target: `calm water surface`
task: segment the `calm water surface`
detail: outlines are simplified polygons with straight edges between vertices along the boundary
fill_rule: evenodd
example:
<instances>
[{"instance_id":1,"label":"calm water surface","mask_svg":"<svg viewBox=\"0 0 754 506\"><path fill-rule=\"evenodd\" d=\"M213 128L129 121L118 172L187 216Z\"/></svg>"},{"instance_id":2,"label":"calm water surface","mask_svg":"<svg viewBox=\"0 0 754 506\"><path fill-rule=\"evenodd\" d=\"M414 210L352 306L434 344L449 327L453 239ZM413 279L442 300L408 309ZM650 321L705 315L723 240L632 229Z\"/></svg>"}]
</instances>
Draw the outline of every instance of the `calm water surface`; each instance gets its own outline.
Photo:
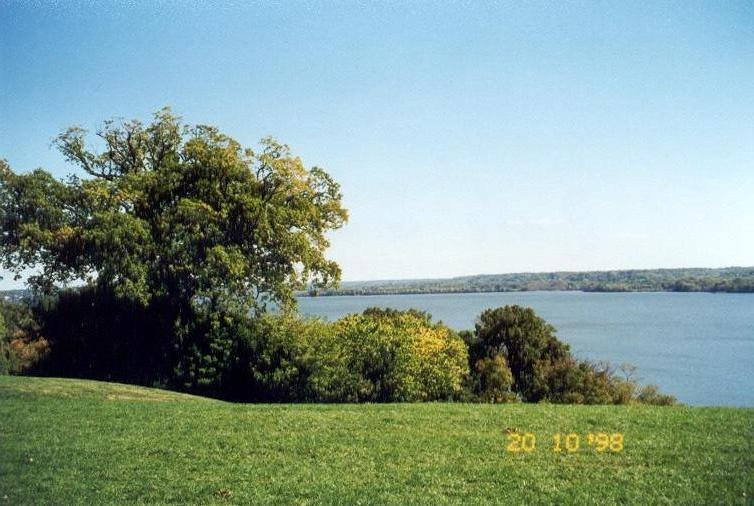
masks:
<instances>
[{"instance_id":1,"label":"calm water surface","mask_svg":"<svg viewBox=\"0 0 754 506\"><path fill-rule=\"evenodd\" d=\"M300 312L333 320L349 313L359 312L368 307L416 308L430 312L435 318L458 330L473 328L475 318L484 309L510 304L530 306L541 316L557 328L559 338L567 342L578 356L596 360L607 360L616 365L625 362L637 365L640 382L658 384L662 390L675 395L681 402L692 405L754 406L754 294L659 293L522 292L517 293L449 294L322 297L299 299Z\"/></svg>"}]
</instances>

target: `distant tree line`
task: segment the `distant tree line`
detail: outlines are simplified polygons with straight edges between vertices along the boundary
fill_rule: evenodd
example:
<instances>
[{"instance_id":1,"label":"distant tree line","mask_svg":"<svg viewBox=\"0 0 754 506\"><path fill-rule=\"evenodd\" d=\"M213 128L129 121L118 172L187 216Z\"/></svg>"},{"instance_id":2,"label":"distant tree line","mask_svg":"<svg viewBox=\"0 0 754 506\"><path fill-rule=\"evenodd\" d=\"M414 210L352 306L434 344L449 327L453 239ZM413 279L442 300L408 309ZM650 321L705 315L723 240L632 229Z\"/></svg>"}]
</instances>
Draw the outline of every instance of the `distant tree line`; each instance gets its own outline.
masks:
<instances>
[{"instance_id":1,"label":"distant tree line","mask_svg":"<svg viewBox=\"0 0 754 506\"><path fill-rule=\"evenodd\" d=\"M732 267L715 269L701 268L573 272L525 273L469 276L445 279L349 282L336 289L319 289L313 287L300 295L361 295L500 292L537 291L632 292L648 291L754 293L754 267Z\"/></svg>"}]
</instances>

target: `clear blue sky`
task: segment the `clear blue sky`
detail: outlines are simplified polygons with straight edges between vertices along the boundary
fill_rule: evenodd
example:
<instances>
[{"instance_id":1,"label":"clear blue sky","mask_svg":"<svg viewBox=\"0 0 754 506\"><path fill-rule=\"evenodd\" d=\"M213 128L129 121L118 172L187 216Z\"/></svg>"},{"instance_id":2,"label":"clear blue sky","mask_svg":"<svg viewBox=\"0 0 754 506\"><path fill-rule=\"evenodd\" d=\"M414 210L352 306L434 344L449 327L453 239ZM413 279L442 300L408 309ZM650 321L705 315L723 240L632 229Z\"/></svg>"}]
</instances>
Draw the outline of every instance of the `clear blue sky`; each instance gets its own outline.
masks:
<instances>
[{"instance_id":1,"label":"clear blue sky","mask_svg":"<svg viewBox=\"0 0 754 506\"><path fill-rule=\"evenodd\" d=\"M322 165L341 183L352 220L333 235L331 254L343 267L345 280L452 276L477 273L754 264L754 2L619 2L482 4L477 2L307 3L203 5L186 2L50 2L3 2L0 6L0 156L21 172L41 166L60 176L73 171L50 146L51 138L69 124L95 128L111 116L144 118L168 104L188 122L214 124L247 145L270 133L291 146L309 165ZM7 278L0 288L14 286Z\"/></svg>"}]
</instances>

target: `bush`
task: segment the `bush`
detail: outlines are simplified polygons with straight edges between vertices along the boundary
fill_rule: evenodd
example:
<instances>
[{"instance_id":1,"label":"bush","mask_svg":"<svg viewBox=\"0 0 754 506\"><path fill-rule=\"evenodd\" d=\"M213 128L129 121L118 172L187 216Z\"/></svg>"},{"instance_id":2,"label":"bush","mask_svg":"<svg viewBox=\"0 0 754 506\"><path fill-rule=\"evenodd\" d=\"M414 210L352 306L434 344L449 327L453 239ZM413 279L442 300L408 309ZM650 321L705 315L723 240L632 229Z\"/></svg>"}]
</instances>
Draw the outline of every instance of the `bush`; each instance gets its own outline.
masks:
<instances>
[{"instance_id":1,"label":"bush","mask_svg":"<svg viewBox=\"0 0 754 506\"><path fill-rule=\"evenodd\" d=\"M498 353L492 357L479 359L476 363L474 372L477 379L474 390L479 399L488 402L510 402L516 400L516 395L510 390L513 383L513 376L504 356Z\"/></svg>"},{"instance_id":2,"label":"bush","mask_svg":"<svg viewBox=\"0 0 754 506\"><path fill-rule=\"evenodd\" d=\"M468 372L466 348L459 336L443 325L432 323L429 315L411 310L403 312L392 310L370 309L361 314L350 315L333 323L303 318L296 314L264 315L249 323L249 331L241 341L233 386L244 400L275 401L375 402L438 400L455 398L461 395Z\"/></svg>"},{"instance_id":3,"label":"bush","mask_svg":"<svg viewBox=\"0 0 754 506\"><path fill-rule=\"evenodd\" d=\"M480 316L474 332L465 332L461 334L468 345L473 375L471 387L477 398L485 401L509 398L516 393L525 401L532 402L543 401L574 404L626 404L634 402L653 404L673 404L676 400L671 396L660 394L654 386L644 387L637 396L637 384L629 378L635 369L625 364L622 368L627 375L626 379L619 378L607 364L599 364L577 359L571 355L568 346L557 339L554 328L535 314L532 309L518 306L507 306L484 311ZM513 382L508 384L507 365ZM512 389L506 398L506 386Z\"/></svg>"},{"instance_id":4,"label":"bush","mask_svg":"<svg viewBox=\"0 0 754 506\"><path fill-rule=\"evenodd\" d=\"M6 375L10 373L12 368L11 359L11 350L6 335L7 331L4 318L2 312L0 312L0 375Z\"/></svg>"},{"instance_id":5,"label":"bush","mask_svg":"<svg viewBox=\"0 0 754 506\"><path fill-rule=\"evenodd\" d=\"M240 377L235 371L244 364L241 353L242 343L247 340L252 331L252 320L248 317L225 312L221 310L205 311L198 307L192 320L178 330L177 340L181 351L176 355L179 359L172 373L172 383L179 388L199 394L227 399L245 400L246 393L243 385L238 384Z\"/></svg>"},{"instance_id":6,"label":"bush","mask_svg":"<svg viewBox=\"0 0 754 506\"><path fill-rule=\"evenodd\" d=\"M0 374L10 374L21 373L34 368L49 354L49 342L40 335L40 328L32 313L30 306L27 302L17 302L0 301Z\"/></svg>"},{"instance_id":7,"label":"bush","mask_svg":"<svg viewBox=\"0 0 754 506\"><path fill-rule=\"evenodd\" d=\"M312 373L322 363L316 352L326 343L333 342L332 325L317 319L306 319L290 313L279 315L264 314L251 324L251 331L241 343L241 360L243 364L239 371L239 389L243 391L245 399L268 402L315 400L317 396L311 384Z\"/></svg>"},{"instance_id":8,"label":"bush","mask_svg":"<svg viewBox=\"0 0 754 506\"><path fill-rule=\"evenodd\" d=\"M655 405L673 405L677 403L677 400L674 396L661 393L656 385L649 384L641 388L636 398L639 403Z\"/></svg>"},{"instance_id":9,"label":"bush","mask_svg":"<svg viewBox=\"0 0 754 506\"><path fill-rule=\"evenodd\" d=\"M536 315L532 309L514 305L484 311L478 319L473 337L467 335L471 365L475 367L478 360L501 355L505 358L513 376L513 390L521 396L523 400L536 402L545 398L548 392L547 379L547 369L551 363L570 357L569 347L554 336L555 329L544 320Z\"/></svg>"},{"instance_id":10,"label":"bush","mask_svg":"<svg viewBox=\"0 0 754 506\"><path fill-rule=\"evenodd\" d=\"M625 404L632 401L634 388L632 383L622 380L613 374L608 365L600 365L570 357L550 364L547 369L547 376L544 382L547 386L547 392L545 397L549 402L576 404Z\"/></svg>"},{"instance_id":11,"label":"bush","mask_svg":"<svg viewBox=\"0 0 754 506\"><path fill-rule=\"evenodd\" d=\"M556 338L554 328L529 309L513 305L482 312L474 332L455 332L422 311L371 308L331 323L302 317L295 313L244 315L216 309L211 299L198 300L191 308L183 308L184 320L167 319L159 298L146 305L103 288L87 287L60 293L57 298L39 300L32 311L28 305L0 303L0 374L24 372L166 386L236 401L264 401L387 402L453 400L496 402L522 401L591 404L625 404L633 402L666 405L676 401L650 385L640 390L630 378L634 370L625 365L626 380L620 378L607 366L572 358L568 346Z\"/></svg>"},{"instance_id":12,"label":"bush","mask_svg":"<svg viewBox=\"0 0 754 506\"><path fill-rule=\"evenodd\" d=\"M185 318L177 324L167 315L174 314L169 302L155 298L148 304L116 293L108 288L89 286L62 292L50 303L36 309L43 333L49 340L51 350L49 356L33 368L32 372L45 375L76 377L158 386L164 386L208 396L235 399L243 397L242 387L237 384L242 376L236 371L241 365L240 343L251 331L251 321L248 317L218 310L208 310L202 302L184 310Z\"/></svg>"},{"instance_id":13,"label":"bush","mask_svg":"<svg viewBox=\"0 0 754 506\"><path fill-rule=\"evenodd\" d=\"M382 310L371 308L360 314L349 315L334 323L331 338L314 343L313 349L316 365L310 379L311 390L316 400L350 402L364 402L425 401L451 399L461 394L467 374L467 353L463 341L450 328L438 323L432 323L429 315L415 311Z\"/></svg>"},{"instance_id":14,"label":"bush","mask_svg":"<svg viewBox=\"0 0 754 506\"><path fill-rule=\"evenodd\" d=\"M15 373L28 371L32 370L49 355L50 349L48 341L42 337L36 338L21 338L13 339L10 343L10 358L9 362L10 368L9 372Z\"/></svg>"}]
</instances>

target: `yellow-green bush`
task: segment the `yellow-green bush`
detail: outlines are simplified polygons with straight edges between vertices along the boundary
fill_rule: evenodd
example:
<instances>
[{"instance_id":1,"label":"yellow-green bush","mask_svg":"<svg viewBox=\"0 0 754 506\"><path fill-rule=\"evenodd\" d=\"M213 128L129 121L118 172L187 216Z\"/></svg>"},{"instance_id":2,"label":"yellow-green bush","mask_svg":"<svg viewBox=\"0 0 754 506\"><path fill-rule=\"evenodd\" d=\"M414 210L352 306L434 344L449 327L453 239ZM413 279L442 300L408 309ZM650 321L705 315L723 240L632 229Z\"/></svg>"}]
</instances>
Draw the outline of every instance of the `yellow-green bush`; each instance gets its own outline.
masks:
<instances>
[{"instance_id":1,"label":"yellow-green bush","mask_svg":"<svg viewBox=\"0 0 754 506\"><path fill-rule=\"evenodd\" d=\"M356 402L422 401L450 399L460 394L468 372L467 365L468 357L465 345L455 332L442 324L432 323L428 315L414 311L401 312L393 310L369 309L362 314L349 315L335 322L330 338L313 343L312 353L317 364L310 379L311 390L316 400Z\"/></svg>"},{"instance_id":2,"label":"yellow-green bush","mask_svg":"<svg viewBox=\"0 0 754 506\"><path fill-rule=\"evenodd\" d=\"M250 400L277 401L304 401L315 400L318 396L313 389L313 372L324 367L321 356L332 341L332 325L320 320L303 318L295 314L283 314L279 315L265 314L252 323L253 330L245 341L241 358L245 368L241 380L246 382L245 397Z\"/></svg>"},{"instance_id":3,"label":"yellow-green bush","mask_svg":"<svg viewBox=\"0 0 754 506\"><path fill-rule=\"evenodd\" d=\"M475 368L475 374L477 381L474 389L480 400L491 402L510 402L516 400L516 395L510 390L513 384L514 378L505 358L502 354L495 354L494 356L480 359L476 361Z\"/></svg>"}]
</instances>

